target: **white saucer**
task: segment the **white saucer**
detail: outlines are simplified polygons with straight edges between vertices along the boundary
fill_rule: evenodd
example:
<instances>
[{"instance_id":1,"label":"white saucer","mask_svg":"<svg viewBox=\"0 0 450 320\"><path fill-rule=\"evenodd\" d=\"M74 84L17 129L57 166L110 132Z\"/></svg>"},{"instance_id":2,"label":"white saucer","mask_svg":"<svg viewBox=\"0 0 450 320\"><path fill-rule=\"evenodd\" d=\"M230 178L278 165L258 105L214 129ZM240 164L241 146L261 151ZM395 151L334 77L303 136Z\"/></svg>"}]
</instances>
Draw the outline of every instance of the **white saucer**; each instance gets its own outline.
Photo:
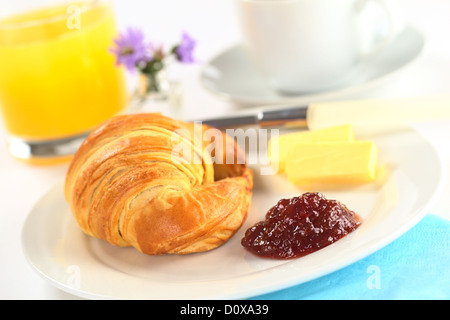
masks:
<instances>
[{"instance_id":1,"label":"white saucer","mask_svg":"<svg viewBox=\"0 0 450 320\"><path fill-rule=\"evenodd\" d=\"M423 50L425 43L424 37L415 29L411 27L407 27L375 58L369 63L362 64L356 67L354 74L348 81L326 91L320 92L295 95L285 95L272 89L269 85L248 59L241 44L234 46L216 57L205 66L201 74L201 81L205 88L222 98L238 104L251 106L260 105L270 105L292 103L301 104L319 100L330 99L362 90L379 83L387 77L399 71L413 61Z\"/></svg>"}]
</instances>

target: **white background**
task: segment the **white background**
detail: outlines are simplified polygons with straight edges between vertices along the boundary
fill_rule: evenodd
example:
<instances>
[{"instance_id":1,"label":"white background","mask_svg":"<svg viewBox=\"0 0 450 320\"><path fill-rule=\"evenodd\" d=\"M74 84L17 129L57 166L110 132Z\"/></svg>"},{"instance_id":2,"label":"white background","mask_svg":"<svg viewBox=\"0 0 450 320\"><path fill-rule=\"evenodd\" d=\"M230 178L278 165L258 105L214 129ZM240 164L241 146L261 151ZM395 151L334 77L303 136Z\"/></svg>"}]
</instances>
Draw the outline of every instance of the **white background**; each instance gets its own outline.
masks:
<instances>
[{"instance_id":1,"label":"white background","mask_svg":"<svg viewBox=\"0 0 450 320\"><path fill-rule=\"evenodd\" d=\"M178 39L182 30L187 31L197 39L198 43L196 54L199 63L179 70L177 75L184 84L184 113L190 118L204 118L225 113L233 107L228 102L222 101L202 87L199 81L199 71L202 65L227 48L239 42L239 32L236 24L233 0L116 0L116 11L121 28L128 26L142 27L150 38L166 43L172 43ZM0 234L0 299L71 299L76 298L53 287L42 279L32 270L23 256L20 241L22 225L29 211L48 189L64 177L68 165L41 167L29 166L16 161L9 156L4 143L0 143L0 226L2 230ZM421 56L398 76L381 86L347 97L350 98L378 98L401 97L446 93L450 95L450 43L449 39L450 21L450 0L401 0L400 4L406 22L414 26L426 36L427 44ZM450 165L450 121L441 121L434 123L423 123L416 126L433 141L441 152L446 164ZM450 194L448 183L441 198L430 212L450 218L450 206L447 200ZM5 140L4 128L0 126L0 142ZM450 181L448 172L446 181Z\"/></svg>"}]
</instances>

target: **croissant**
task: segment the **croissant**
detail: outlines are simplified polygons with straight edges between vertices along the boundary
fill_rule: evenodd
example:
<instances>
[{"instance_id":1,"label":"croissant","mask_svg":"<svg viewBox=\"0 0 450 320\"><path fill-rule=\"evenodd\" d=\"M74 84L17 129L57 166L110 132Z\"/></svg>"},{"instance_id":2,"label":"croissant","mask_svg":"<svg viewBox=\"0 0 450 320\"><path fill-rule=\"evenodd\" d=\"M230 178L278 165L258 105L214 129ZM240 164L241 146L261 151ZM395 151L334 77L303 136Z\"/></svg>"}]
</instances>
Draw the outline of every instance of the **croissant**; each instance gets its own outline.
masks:
<instances>
[{"instance_id":1,"label":"croissant","mask_svg":"<svg viewBox=\"0 0 450 320\"><path fill-rule=\"evenodd\" d=\"M224 134L223 139L212 152L201 136L210 128L202 124L200 132L192 124L174 120L159 114L118 115L106 121L91 133L81 145L70 163L65 179L64 192L66 200L79 226L86 234L120 247L133 247L147 255L186 254L206 251L216 248L231 238L242 225L248 214L251 202L253 183L253 172L246 166L244 152L234 140Z\"/></svg>"}]
</instances>

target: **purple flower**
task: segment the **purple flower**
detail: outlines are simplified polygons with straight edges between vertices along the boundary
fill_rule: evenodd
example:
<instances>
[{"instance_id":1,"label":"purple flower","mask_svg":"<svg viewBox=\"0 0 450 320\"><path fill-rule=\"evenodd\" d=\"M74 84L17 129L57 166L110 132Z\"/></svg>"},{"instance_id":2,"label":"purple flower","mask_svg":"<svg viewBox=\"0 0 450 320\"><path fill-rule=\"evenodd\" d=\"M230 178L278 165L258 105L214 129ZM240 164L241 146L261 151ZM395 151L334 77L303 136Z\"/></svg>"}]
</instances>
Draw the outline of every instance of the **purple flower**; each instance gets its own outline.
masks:
<instances>
[{"instance_id":1,"label":"purple flower","mask_svg":"<svg viewBox=\"0 0 450 320\"><path fill-rule=\"evenodd\" d=\"M116 61L117 65L123 64L128 70L133 71L141 64L145 63L151 60L152 58L148 50L148 46L145 42L145 37L143 32L139 29L128 28L125 32L121 33L114 41L117 47L110 49L116 56Z\"/></svg>"},{"instance_id":2,"label":"purple flower","mask_svg":"<svg viewBox=\"0 0 450 320\"><path fill-rule=\"evenodd\" d=\"M193 51L195 47L196 43L194 39L190 37L187 33L183 33L182 38L180 44L176 47L174 51L176 56L178 60L184 63L190 63L195 61L193 57Z\"/></svg>"}]
</instances>

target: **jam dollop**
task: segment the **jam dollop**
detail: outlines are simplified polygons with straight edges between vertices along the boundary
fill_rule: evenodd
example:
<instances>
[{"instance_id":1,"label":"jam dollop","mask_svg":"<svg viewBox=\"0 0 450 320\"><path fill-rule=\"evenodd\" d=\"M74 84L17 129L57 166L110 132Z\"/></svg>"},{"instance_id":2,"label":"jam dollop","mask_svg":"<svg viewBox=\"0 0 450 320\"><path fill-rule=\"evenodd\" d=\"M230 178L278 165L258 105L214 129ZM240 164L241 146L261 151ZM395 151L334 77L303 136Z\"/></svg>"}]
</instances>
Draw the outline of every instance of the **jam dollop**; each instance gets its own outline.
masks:
<instances>
[{"instance_id":1,"label":"jam dollop","mask_svg":"<svg viewBox=\"0 0 450 320\"><path fill-rule=\"evenodd\" d=\"M290 199L282 199L266 213L265 220L258 223L247 230L241 242L244 248L258 256L279 259L287 259L298 258L314 252L339 240L359 227L361 223L361 218L339 201L326 199L323 194L310 192Z\"/></svg>"}]
</instances>

